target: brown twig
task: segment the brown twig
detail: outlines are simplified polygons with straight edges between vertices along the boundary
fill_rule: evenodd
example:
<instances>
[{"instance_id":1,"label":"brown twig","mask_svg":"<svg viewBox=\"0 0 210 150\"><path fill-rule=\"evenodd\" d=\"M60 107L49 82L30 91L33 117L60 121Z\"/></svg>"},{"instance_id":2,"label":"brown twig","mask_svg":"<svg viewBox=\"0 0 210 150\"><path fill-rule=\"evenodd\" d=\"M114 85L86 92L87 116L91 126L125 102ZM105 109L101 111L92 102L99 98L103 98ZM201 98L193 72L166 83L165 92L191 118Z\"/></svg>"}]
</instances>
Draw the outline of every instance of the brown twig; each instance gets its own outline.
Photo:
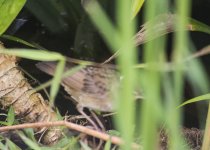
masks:
<instances>
[{"instance_id":1,"label":"brown twig","mask_svg":"<svg viewBox=\"0 0 210 150\"><path fill-rule=\"evenodd\" d=\"M111 136L105 133L104 133L79 125L70 122L64 121L55 121L53 122L45 122L29 123L21 124L17 125L7 126L0 127L0 132L8 131L9 130L13 130L29 128L35 128L50 127L61 126L65 126L71 129L87 134L103 140L106 141L110 140L112 144L121 145L123 144L122 138L121 140L120 138L115 136ZM140 146L138 144L134 143L133 142L132 147L135 149L140 149Z\"/></svg>"},{"instance_id":2,"label":"brown twig","mask_svg":"<svg viewBox=\"0 0 210 150\"><path fill-rule=\"evenodd\" d=\"M210 54L210 45L207 46L199 50L188 57L187 57L186 61L196 58L206 55Z\"/></svg>"},{"instance_id":3,"label":"brown twig","mask_svg":"<svg viewBox=\"0 0 210 150\"><path fill-rule=\"evenodd\" d=\"M177 31L177 30L175 27L175 25L179 16L175 14L167 13L169 14L162 14L156 17L152 20L147 22L142 25L140 31L135 34L132 39L134 42L134 46L136 47L154 39L169 33ZM119 55L120 51L120 49L119 49L110 57L101 64L105 64L108 63L112 60ZM186 24L185 30L194 31L196 31L195 30L192 24L188 23L189 24Z\"/></svg>"}]
</instances>

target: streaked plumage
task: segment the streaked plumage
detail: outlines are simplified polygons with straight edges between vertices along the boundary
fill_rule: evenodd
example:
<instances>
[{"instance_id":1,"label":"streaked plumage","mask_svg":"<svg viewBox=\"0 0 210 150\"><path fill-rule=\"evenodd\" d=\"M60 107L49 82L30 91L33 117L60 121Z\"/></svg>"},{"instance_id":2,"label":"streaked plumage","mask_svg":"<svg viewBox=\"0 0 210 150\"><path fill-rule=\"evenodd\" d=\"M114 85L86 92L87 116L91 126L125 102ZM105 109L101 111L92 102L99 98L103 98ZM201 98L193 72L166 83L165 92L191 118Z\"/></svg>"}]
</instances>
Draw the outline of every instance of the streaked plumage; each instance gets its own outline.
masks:
<instances>
[{"instance_id":1,"label":"streaked plumage","mask_svg":"<svg viewBox=\"0 0 210 150\"><path fill-rule=\"evenodd\" d=\"M64 78L61 83L64 87L67 93L69 93L72 97L78 104L79 106L101 111L112 111L114 110L112 94L113 90L118 86L119 81L116 70L112 68L105 65L103 66L87 66L68 77ZM51 75L53 75L55 70L56 64L55 62L41 62L36 65L39 69ZM65 68L65 70L70 69L76 65L70 64L72 63L67 62L67 64Z\"/></svg>"}]
</instances>

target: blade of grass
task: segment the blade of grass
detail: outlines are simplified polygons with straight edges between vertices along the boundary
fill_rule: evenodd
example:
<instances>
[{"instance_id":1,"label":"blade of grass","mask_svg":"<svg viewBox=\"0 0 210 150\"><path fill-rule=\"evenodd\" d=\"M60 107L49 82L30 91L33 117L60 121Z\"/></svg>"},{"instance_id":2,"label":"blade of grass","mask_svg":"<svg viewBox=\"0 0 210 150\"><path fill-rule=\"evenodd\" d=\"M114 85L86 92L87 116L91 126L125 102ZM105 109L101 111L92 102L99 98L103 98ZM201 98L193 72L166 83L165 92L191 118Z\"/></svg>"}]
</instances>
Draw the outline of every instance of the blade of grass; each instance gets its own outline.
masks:
<instances>
[{"instance_id":1,"label":"blade of grass","mask_svg":"<svg viewBox=\"0 0 210 150\"><path fill-rule=\"evenodd\" d=\"M56 68L56 69L52 83L52 85L50 91L50 102L52 106L53 106L55 98L55 96L56 96L59 89L60 83L62 78L63 70L64 72L65 63L65 59L61 60L60 60Z\"/></svg>"},{"instance_id":2,"label":"blade of grass","mask_svg":"<svg viewBox=\"0 0 210 150\"><path fill-rule=\"evenodd\" d=\"M132 16L131 14L132 18L131 16L132 20L137 14L140 10L144 2L144 0L132 0Z\"/></svg>"},{"instance_id":3,"label":"blade of grass","mask_svg":"<svg viewBox=\"0 0 210 150\"><path fill-rule=\"evenodd\" d=\"M0 149L5 150L9 149L8 148L5 144L2 143L2 141L0 141Z\"/></svg>"},{"instance_id":4,"label":"blade of grass","mask_svg":"<svg viewBox=\"0 0 210 150\"><path fill-rule=\"evenodd\" d=\"M181 104L182 105L177 106L177 108L180 108L188 104L197 102L205 100L210 100L210 94L206 94L204 95L198 96L188 100Z\"/></svg>"},{"instance_id":5,"label":"blade of grass","mask_svg":"<svg viewBox=\"0 0 210 150\"><path fill-rule=\"evenodd\" d=\"M114 50L118 49L118 48L122 47L122 55L117 62L120 64L120 72L127 77L122 81L122 88L120 97L120 101L117 103L119 107L119 116L116 120L118 127L122 133L122 136L126 142L122 147L124 149L131 149L131 142L133 137L133 133L134 125L133 127L134 117L134 107L132 99L133 99L132 91L133 91L135 80L135 71L131 68L136 62L136 52L134 49L134 44L131 38L134 32L133 28L134 26L133 22L131 22L131 1L123 1L119 0L121 1L117 1L117 12L118 24L119 30L115 28L103 11L103 10L97 2L98 1L90 1L86 6L86 10L90 16L93 22L100 31L104 37L108 45ZM130 131L126 130L129 129Z\"/></svg>"},{"instance_id":6,"label":"blade of grass","mask_svg":"<svg viewBox=\"0 0 210 150\"><path fill-rule=\"evenodd\" d=\"M81 147L85 150L91 150L91 148L85 143L81 141L80 140Z\"/></svg>"},{"instance_id":7,"label":"blade of grass","mask_svg":"<svg viewBox=\"0 0 210 150\"><path fill-rule=\"evenodd\" d=\"M65 57L60 54L60 53L44 51L45 50L38 50L20 49L12 49L14 50L3 49L1 50L0 48L0 53L11 55L15 55L16 56L25 58L29 59L45 61L59 61L56 69L55 74L53 79L51 88L50 93L50 102L52 106L54 103L55 96L56 96L59 89L59 85L61 81L62 74L65 66L65 61L66 61Z\"/></svg>"},{"instance_id":8,"label":"blade of grass","mask_svg":"<svg viewBox=\"0 0 210 150\"><path fill-rule=\"evenodd\" d=\"M210 139L209 135L210 131L210 104L209 102L208 108L208 112L206 121L206 125L204 135L203 141L202 150L206 150L210 149Z\"/></svg>"},{"instance_id":9,"label":"blade of grass","mask_svg":"<svg viewBox=\"0 0 210 150\"><path fill-rule=\"evenodd\" d=\"M18 134L20 137L24 142L26 144L31 148L37 150L41 150L40 146L36 143L25 136L23 133L19 132Z\"/></svg>"},{"instance_id":10,"label":"blade of grass","mask_svg":"<svg viewBox=\"0 0 210 150\"><path fill-rule=\"evenodd\" d=\"M14 143L10 140L8 139L6 139L6 145L8 145L9 149L14 150L21 150L21 148L19 147Z\"/></svg>"},{"instance_id":11,"label":"blade of grass","mask_svg":"<svg viewBox=\"0 0 210 150\"><path fill-rule=\"evenodd\" d=\"M122 149L127 149L125 150L131 149L131 144L133 140L134 132L134 123L135 113L134 100L133 102L134 97L133 93L136 82L136 70L132 68L136 63L137 62L137 58L136 49L134 46L134 42L131 40L134 33L135 21L135 20L131 21L132 7L132 1L122 0L117 0L116 8L116 12L118 31L120 37L118 37L123 44L117 45L119 43L114 43L118 46L116 47L121 47L121 54L117 60L121 74L125 77L122 81L121 84L122 89L120 91L119 95L119 99L117 99L118 112L118 116L116 116L115 121L118 128L124 141L126 143L122 145Z\"/></svg>"},{"instance_id":12,"label":"blade of grass","mask_svg":"<svg viewBox=\"0 0 210 150\"><path fill-rule=\"evenodd\" d=\"M107 141L105 145L104 150L110 150L111 148L111 141L109 141L111 140Z\"/></svg>"},{"instance_id":13,"label":"blade of grass","mask_svg":"<svg viewBox=\"0 0 210 150\"><path fill-rule=\"evenodd\" d=\"M7 119L7 125L9 126L13 124L15 119L15 115L13 107L11 106L8 112Z\"/></svg>"},{"instance_id":14,"label":"blade of grass","mask_svg":"<svg viewBox=\"0 0 210 150\"><path fill-rule=\"evenodd\" d=\"M169 134L172 142L170 143L169 147L174 150L177 149L184 149L182 145L187 145L182 142L184 141L180 135L180 126L182 123L182 111L179 109L173 109L180 103L180 99L182 99L183 95L183 85L184 81L183 79L184 75L183 66L179 65L173 74L173 90L174 88L173 95L173 99L168 106L170 106L167 111L167 124L169 128ZM187 38L188 40L188 34L186 30L185 32L186 25L189 21L190 20L186 18L189 16L190 8L191 4L189 0L184 1L180 0L176 0L176 10L177 14L181 17L177 18L177 22L175 25L177 32L175 32L175 38L173 42L174 45L173 50L174 48L173 55L173 62L175 63L179 63L184 57L186 53L189 48L188 46L189 44Z\"/></svg>"},{"instance_id":15,"label":"blade of grass","mask_svg":"<svg viewBox=\"0 0 210 150\"><path fill-rule=\"evenodd\" d=\"M141 76L140 82L145 93L145 101L143 101L140 114L140 132L140 136L142 139L143 147L146 149L156 149L158 143L157 139L158 135L158 128L159 122L163 119L163 115L162 111L164 111L163 107L161 104L161 100L163 99L160 94L161 84L161 72L156 69L158 68L162 68L165 60L164 55L165 42L165 38L160 38L149 42L145 44L144 51L145 51L144 56L144 60L146 65L147 65L146 69ZM146 12L144 16L145 23L146 22L150 22L152 20L151 24L151 28L149 27L144 36L145 40L151 35L158 32L159 28L152 28L159 25L153 22L156 18L160 14L167 12L168 5L167 1L157 1L149 0L145 2L146 6ZM163 7L160 11L159 7ZM146 27L149 25L146 23ZM159 29L162 30L162 28Z\"/></svg>"},{"instance_id":16,"label":"blade of grass","mask_svg":"<svg viewBox=\"0 0 210 150\"><path fill-rule=\"evenodd\" d=\"M60 54L61 53L52 52L44 50L40 50L24 49L0 49L0 53L11 55L15 55L15 56L29 59L43 61L54 61L63 60L64 58L65 57Z\"/></svg>"},{"instance_id":17,"label":"blade of grass","mask_svg":"<svg viewBox=\"0 0 210 150\"><path fill-rule=\"evenodd\" d=\"M16 42L20 43L33 48L38 48L36 46L20 38L13 36L4 34L0 36L2 38Z\"/></svg>"}]
</instances>

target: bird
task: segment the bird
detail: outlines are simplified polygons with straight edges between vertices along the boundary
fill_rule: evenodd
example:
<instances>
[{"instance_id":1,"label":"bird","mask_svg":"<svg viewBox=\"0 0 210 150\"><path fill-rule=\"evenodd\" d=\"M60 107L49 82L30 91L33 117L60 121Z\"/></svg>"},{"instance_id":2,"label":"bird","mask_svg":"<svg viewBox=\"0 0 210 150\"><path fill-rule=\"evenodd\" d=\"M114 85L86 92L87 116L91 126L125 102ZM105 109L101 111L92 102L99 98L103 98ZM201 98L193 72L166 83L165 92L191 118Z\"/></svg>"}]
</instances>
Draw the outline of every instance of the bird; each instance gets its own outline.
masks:
<instances>
[{"instance_id":1,"label":"bird","mask_svg":"<svg viewBox=\"0 0 210 150\"><path fill-rule=\"evenodd\" d=\"M95 123L84 113L83 109L86 108L93 110L104 112L113 112L115 109L113 97L114 97L113 94L117 89L118 91L120 79L118 71L111 65L88 65L83 68L82 68L71 75L62 79L61 84L64 88L64 89L73 99L77 104L77 110L95 127L96 127ZM55 62L40 62L36 64L37 68L46 73L53 76L55 72L57 63ZM71 69L77 65L67 61L65 67L64 71Z\"/></svg>"}]
</instances>

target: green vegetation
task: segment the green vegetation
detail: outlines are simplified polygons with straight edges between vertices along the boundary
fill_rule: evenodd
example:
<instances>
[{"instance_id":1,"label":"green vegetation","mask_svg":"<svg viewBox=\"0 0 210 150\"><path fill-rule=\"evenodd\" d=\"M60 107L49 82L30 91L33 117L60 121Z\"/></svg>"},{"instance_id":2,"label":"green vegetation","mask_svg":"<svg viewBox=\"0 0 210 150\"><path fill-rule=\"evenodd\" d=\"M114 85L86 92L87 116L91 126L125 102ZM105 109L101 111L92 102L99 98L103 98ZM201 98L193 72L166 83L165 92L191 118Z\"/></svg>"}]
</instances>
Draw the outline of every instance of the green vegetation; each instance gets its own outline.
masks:
<instances>
[{"instance_id":1,"label":"green vegetation","mask_svg":"<svg viewBox=\"0 0 210 150\"><path fill-rule=\"evenodd\" d=\"M194 51L193 44L190 40L189 35L189 31L200 31L210 34L210 29L208 26L190 18L189 16L191 9L191 1L187 0L176 0L174 6L175 19L168 23L167 20L155 19L163 14L169 14L169 2L166 0L161 1L151 0L143 1L145 0L116 0L114 5L115 15L115 22L109 17L104 9L106 3L93 0L87 0L82 7L79 0L61 0L58 2L54 0L32 0L27 2L26 8L36 16L46 27L50 31L55 34L71 30L70 28L76 29L84 16L88 15L93 24L99 31L104 40L111 50L113 54L117 52L116 61L120 74L124 77L121 83L121 87L120 91L113 91L117 94L116 98L117 114L113 118L116 126L116 130L125 143L120 146L125 150L132 149L132 143L135 141L147 150L157 149L159 132L160 128L167 130L167 134L170 140L169 145L169 149L174 150L185 150L189 148L180 133L180 129L183 125L183 107L187 104L197 102L204 100L209 100L210 96L206 94L209 90L209 84L206 72L204 71L202 63L196 58L185 62L186 60ZM2 53L14 55L25 58L40 61L59 61L51 86L50 95L51 104L53 104L59 88L67 58L58 52L53 52L45 50L23 49L8 49L8 51L0 51ZM39 49L41 49L24 39L20 39L3 34L17 15L26 2L24 1L0 0L0 35L5 38ZM144 16L144 22L151 22L144 26L147 31L145 35L145 43L142 50L143 52L142 60L139 60L137 47L132 39L138 29L136 21L137 16ZM174 36L170 61L174 68L167 72L166 65L168 62L166 46L169 32L174 32ZM184 95L184 83L186 79L196 92L197 96L183 103ZM203 150L208 150L210 146L209 125L210 115L208 112L204 141L203 146ZM35 141L30 139L27 135L21 132L19 135L32 149L41 149ZM75 145L76 140L71 137L66 137L58 144L66 149ZM135 103L140 103L134 100L133 92L138 88L143 94L143 99L140 107L136 107ZM0 122L1 124L10 125L14 123L14 110L11 108L8 114L7 122ZM0 148L4 149L6 144L10 148L16 147L14 143L7 139L5 144L0 142ZM109 141L105 144L105 149L110 149L111 145ZM79 143L85 150L90 148L84 143ZM145 9L144 14L140 11L142 4L145 5ZM134 66L143 65L147 66L143 68L134 68ZM76 36L83 34L77 28ZM166 25L170 24L173 29L169 31ZM67 16L61 16L62 11ZM87 63L82 62L81 65L87 65ZM10 14L8 17L4 14Z\"/></svg>"}]
</instances>

